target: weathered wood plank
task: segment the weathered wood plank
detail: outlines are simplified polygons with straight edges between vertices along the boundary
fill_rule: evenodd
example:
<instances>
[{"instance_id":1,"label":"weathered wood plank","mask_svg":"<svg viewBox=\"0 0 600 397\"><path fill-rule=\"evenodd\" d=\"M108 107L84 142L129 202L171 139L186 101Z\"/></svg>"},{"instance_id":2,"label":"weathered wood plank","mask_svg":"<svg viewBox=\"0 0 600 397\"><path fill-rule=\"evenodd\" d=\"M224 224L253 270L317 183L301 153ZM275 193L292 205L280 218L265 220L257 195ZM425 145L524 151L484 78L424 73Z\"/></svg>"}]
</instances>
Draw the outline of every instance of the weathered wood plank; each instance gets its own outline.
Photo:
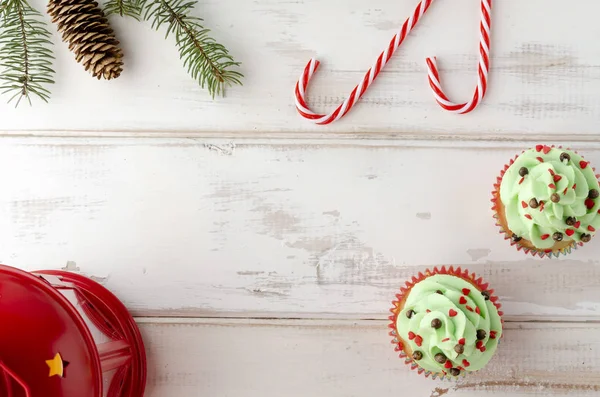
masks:
<instances>
[{"instance_id":1,"label":"weathered wood plank","mask_svg":"<svg viewBox=\"0 0 600 397\"><path fill-rule=\"evenodd\" d=\"M29 269L63 267L67 261L75 261L83 273L94 277L116 292L135 313L142 315L217 316L254 316L383 318L397 287L417 271L436 265L462 265L483 275L495 286L502 298L508 318L597 318L600 307L600 267L598 263L600 243L593 243L560 261L531 259L513 249L499 236L489 209L490 188L500 168L519 149L495 144L441 142L435 147L393 143L371 146L371 142L322 146L290 140L266 144L249 141L222 142L178 139L55 139L4 139L0 141L0 262ZM593 164L600 164L600 146L594 143L584 150Z\"/></svg>"},{"instance_id":2,"label":"weathered wood plank","mask_svg":"<svg viewBox=\"0 0 600 397\"><path fill-rule=\"evenodd\" d=\"M510 323L497 354L486 369L457 382L429 380L410 371L395 354L386 336L386 323L382 321L357 321L207 320L168 320L162 324L157 318L140 321L146 343L150 367L147 396L151 397L170 396L183 397L205 395L258 397L283 396L391 396L410 391L410 397L500 397L555 396L586 397L597 396L600 391L600 325L594 324Z\"/></svg>"},{"instance_id":3,"label":"weathered wood plank","mask_svg":"<svg viewBox=\"0 0 600 397\"><path fill-rule=\"evenodd\" d=\"M310 57L316 56L324 63L309 92L309 102L317 111L329 111L347 95L416 6L417 1L369 0L305 0L291 1L201 0L195 12L243 65L246 85L228 90L227 98L213 100L185 73L172 40L165 40L162 33L152 31L147 23L137 23L130 19L110 18L125 50L125 71L119 79L109 82L93 80L76 61L58 36L54 36L57 74L51 103L13 109L11 105L0 105L2 116L0 128L4 133L35 130L57 133L95 134L99 131L180 131L192 135L196 131L304 132L402 133L407 135L517 137L534 132L566 136L575 133L592 137L600 130L599 94L600 90L599 51L595 41L584 39L598 36L600 29L594 17L600 12L600 3L592 0L569 2L556 0L504 0L493 5L492 66L489 92L484 104L473 114L466 116L449 115L435 104L426 79L425 56L438 55L444 84L453 100L467 100L473 93L477 63L479 6L468 0L437 1L354 111L344 121L325 128L307 123L296 115L292 93L295 82ZM33 4L43 10L46 2L33 0Z\"/></svg>"}]
</instances>

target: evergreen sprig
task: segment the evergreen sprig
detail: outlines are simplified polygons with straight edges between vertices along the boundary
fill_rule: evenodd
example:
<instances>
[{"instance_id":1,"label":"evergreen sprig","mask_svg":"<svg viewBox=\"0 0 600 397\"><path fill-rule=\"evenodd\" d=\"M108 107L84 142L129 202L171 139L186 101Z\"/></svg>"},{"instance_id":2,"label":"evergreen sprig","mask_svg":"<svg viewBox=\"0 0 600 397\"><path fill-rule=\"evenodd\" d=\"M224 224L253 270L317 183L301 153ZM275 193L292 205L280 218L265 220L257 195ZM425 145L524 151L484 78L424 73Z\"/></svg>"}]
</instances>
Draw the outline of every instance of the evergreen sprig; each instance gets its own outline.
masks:
<instances>
[{"instance_id":1,"label":"evergreen sprig","mask_svg":"<svg viewBox=\"0 0 600 397\"><path fill-rule=\"evenodd\" d=\"M40 20L41 14L30 6L26 0L0 0L0 67L3 69L0 74L0 90L2 94L12 93L9 103L16 99L16 107L22 99L26 97L31 105L31 96L35 95L47 102L50 96L50 92L45 85L54 83L53 78L52 59L54 59L51 47L52 43L49 39L51 35L44 22Z\"/></svg>"},{"instance_id":2,"label":"evergreen sprig","mask_svg":"<svg viewBox=\"0 0 600 397\"><path fill-rule=\"evenodd\" d=\"M190 75L199 83L202 88L206 87L213 98L217 95L224 95L225 87L235 84L241 85L243 76L239 71L231 69L239 67L240 63L235 61L224 46L218 43L209 35L210 31L200 23L204 20L190 15L190 11L195 7L198 1L190 0L141 0L144 11L144 19L152 22L152 28L158 30L162 25L166 25L166 31L165 38L174 33L181 58Z\"/></svg>"},{"instance_id":3,"label":"evergreen sprig","mask_svg":"<svg viewBox=\"0 0 600 397\"><path fill-rule=\"evenodd\" d=\"M110 15L128 16L140 21L142 16L142 7L141 0L108 0L104 6L104 11L107 16Z\"/></svg>"}]
</instances>

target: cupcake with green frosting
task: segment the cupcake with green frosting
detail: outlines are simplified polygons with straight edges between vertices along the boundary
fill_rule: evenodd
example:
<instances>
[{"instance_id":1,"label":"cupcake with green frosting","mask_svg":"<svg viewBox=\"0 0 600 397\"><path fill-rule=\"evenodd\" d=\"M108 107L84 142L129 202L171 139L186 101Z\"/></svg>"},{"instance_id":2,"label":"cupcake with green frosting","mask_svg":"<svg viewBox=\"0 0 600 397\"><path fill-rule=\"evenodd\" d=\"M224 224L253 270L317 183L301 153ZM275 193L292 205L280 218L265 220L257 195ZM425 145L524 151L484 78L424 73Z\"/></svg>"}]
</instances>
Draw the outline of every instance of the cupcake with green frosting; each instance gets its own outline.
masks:
<instances>
[{"instance_id":1,"label":"cupcake with green frosting","mask_svg":"<svg viewBox=\"0 0 600 397\"><path fill-rule=\"evenodd\" d=\"M551 257L569 253L575 248L589 242L600 227L600 186L594 169L582 156L570 150L542 145L525 151L504 167L494 186L493 199L494 216L506 239L520 250L535 255Z\"/></svg>"},{"instance_id":2,"label":"cupcake with green frosting","mask_svg":"<svg viewBox=\"0 0 600 397\"><path fill-rule=\"evenodd\" d=\"M403 287L393 303L390 328L396 350L404 361L413 369L426 376L445 378L454 378L484 368L495 354L503 331L500 306L489 285L475 275L466 270L442 267L429 270L414 277Z\"/></svg>"}]
</instances>

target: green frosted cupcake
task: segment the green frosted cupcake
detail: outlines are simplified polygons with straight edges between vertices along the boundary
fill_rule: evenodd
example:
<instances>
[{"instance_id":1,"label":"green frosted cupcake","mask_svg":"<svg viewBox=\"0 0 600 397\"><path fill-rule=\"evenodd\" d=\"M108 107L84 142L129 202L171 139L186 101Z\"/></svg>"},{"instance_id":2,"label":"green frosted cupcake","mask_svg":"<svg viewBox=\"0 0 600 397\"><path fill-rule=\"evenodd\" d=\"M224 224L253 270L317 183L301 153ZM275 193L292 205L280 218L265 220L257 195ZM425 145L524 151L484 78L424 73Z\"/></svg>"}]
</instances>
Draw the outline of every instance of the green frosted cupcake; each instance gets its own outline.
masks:
<instances>
[{"instance_id":1,"label":"green frosted cupcake","mask_svg":"<svg viewBox=\"0 0 600 397\"><path fill-rule=\"evenodd\" d=\"M390 328L396 350L410 367L427 376L440 377L455 377L484 368L495 354L502 332L502 325L500 305L487 284L466 270L442 267L417 275L403 287L393 303Z\"/></svg>"},{"instance_id":2,"label":"green frosted cupcake","mask_svg":"<svg viewBox=\"0 0 600 397\"><path fill-rule=\"evenodd\" d=\"M600 226L600 186L594 170L587 160L575 152L565 149L539 145L532 149L527 150L506 165L494 187L493 198L495 216L503 234L519 249L542 257L569 253L574 248L590 241Z\"/></svg>"}]
</instances>

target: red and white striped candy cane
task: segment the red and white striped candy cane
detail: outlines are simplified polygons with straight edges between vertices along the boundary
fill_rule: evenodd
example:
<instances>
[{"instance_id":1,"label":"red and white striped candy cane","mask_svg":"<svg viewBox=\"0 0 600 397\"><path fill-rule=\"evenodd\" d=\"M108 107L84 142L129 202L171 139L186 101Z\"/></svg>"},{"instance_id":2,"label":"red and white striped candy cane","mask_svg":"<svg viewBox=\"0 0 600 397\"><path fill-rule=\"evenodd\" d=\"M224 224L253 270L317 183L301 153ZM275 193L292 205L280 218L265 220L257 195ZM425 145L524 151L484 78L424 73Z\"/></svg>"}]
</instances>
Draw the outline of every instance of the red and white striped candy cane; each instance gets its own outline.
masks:
<instances>
[{"instance_id":1,"label":"red and white striped candy cane","mask_svg":"<svg viewBox=\"0 0 600 397\"><path fill-rule=\"evenodd\" d=\"M490 66L490 37L492 0L481 0L481 7L480 40L480 51L477 86L473 96L469 102L458 104L451 102L444 92L441 86L440 78L435 57L427 59L429 82L434 94L435 98L441 107L449 111L461 114L469 113L480 104L486 93L488 85L488 74Z\"/></svg>"},{"instance_id":2,"label":"red and white striped candy cane","mask_svg":"<svg viewBox=\"0 0 600 397\"><path fill-rule=\"evenodd\" d=\"M308 63L295 87L296 107L301 116L318 124L322 125L329 124L340 119L347 114L363 95L391 58L395 52L432 4L434 0L424 0L418 4L412 15L406 20L401 29L392 39L386 49L380 54L372 68L367 71L363 79L353 90L347 99L332 112L328 114L318 114L309 109L306 100L306 91L310 80L318 68L320 63L313 58ZM487 77L489 69L489 59L491 12L491 0L482 0L482 12L479 79L477 88L472 100L464 105L457 105L451 102L441 88L435 58L428 58L429 80L435 96L441 106L448 110L463 113L470 112L479 104L487 89Z\"/></svg>"},{"instance_id":3,"label":"red and white striped candy cane","mask_svg":"<svg viewBox=\"0 0 600 397\"><path fill-rule=\"evenodd\" d=\"M340 119L347 114L362 96L394 54L396 50L403 42L407 36L417 24L420 19L430 6L433 0L423 0L417 7L412 15L406 20L401 29L392 39L386 49L380 54L375 63L366 73L363 79L353 90L347 99L328 115L318 114L309 109L306 102L306 90L310 80L318 68L320 63L314 58L310 60L295 87L296 107L299 113L305 118L321 125L329 124Z\"/></svg>"}]
</instances>

